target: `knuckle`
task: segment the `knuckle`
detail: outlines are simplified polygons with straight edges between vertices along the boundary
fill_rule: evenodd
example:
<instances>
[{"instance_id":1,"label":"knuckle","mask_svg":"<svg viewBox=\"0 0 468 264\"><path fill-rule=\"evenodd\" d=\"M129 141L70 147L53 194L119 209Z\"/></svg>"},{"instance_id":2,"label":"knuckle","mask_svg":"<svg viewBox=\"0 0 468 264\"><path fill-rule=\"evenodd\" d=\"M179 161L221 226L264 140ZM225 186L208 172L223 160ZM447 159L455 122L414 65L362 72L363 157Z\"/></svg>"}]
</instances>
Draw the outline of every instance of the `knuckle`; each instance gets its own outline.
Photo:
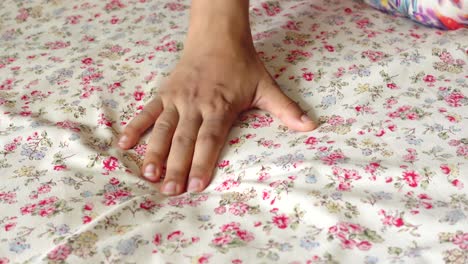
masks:
<instances>
[{"instance_id":1,"label":"knuckle","mask_svg":"<svg viewBox=\"0 0 468 264\"><path fill-rule=\"evenodd\" d=\"M211 133L205 133L201 134L198 136L198 140L203 143L207 143L210 142L214 143L218 143L222 141L221 136L215 133L209 132Z\"/></svg>"},{"instance_id":2,"label":"knuckle","mask_svg":"<svg viewBox=\"0 0 468 264\"><path fill-rule=\"evenodd\" d=\"M193 177L199 178L201 179L207 177L207 173L208 175L210 171L209 165L207 164L193 164L190 171L190 176Z\"/></svg>"},{"instance_id":3,"label":"knuckle","mask_svg":"<svg viewBox=\"0 0 468 264\"><path fill-rule=\"evenodd\" d=\"M183 134L178 134L180 135L175 135L173 141L175 144L179 144L187 146L188 145L193 144L195 143L195 139L193 137Z\"/></svg>"},{"instance_id":4,"label":"knuckle","mask_svg":"<svg viewBox=\"0 0 468 264\"><path fill-rule=\"evenodd\" d=\"M182 168L174 167L171 168L169 168L167 172L167 179L179 180L180 181L186 178L186 174Z\"/></svg>"},{"instance_id":5,"label":"knuckle","mask_svg":"<svg viewBox=\"0 0 468 264\"><path fill-rule=\"evenodd\" d=\"M156 151L149 150L145 155L145 159L144 163L147 164L151 162L151 161L160 162L163 160L163 155L160 153Z\"/></svg>"},{"instance_id":6,"label":"knuckle","mask_svg":"<svg viewBox=\"0 0 468 264\"><path fill-rule=\"evenodd\" d=\"M144 109L138 114L142 117L150 119L156 119L156 115L150 111L144 108Z\"/></svg>"},{"instance_id":7,"label":"knuckle","mask_svg":"<svg viewBox=\"0 0 468 264\"><path fill-rule=\"evenodd\" d=\"M155 124L154 129L155 130L159 132L165 133L171 131L172 129L172 124L166 120L160 120Z\"/></svg>"}]
</instances>

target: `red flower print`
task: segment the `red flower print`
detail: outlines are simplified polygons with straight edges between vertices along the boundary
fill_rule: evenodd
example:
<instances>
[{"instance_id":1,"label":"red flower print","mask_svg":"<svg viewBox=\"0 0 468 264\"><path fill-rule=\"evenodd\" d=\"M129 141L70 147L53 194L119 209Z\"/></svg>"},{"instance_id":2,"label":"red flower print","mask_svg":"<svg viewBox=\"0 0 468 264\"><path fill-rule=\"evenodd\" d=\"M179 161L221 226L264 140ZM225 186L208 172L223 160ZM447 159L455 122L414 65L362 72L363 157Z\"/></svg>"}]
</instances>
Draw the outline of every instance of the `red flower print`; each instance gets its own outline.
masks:
<instances>
[{"instance_id":1,"label":"red flower print","mask_svg":"<svg viewBox=\"0 0 468 264\"><path fill-rule=\"evenodd\" d=\"M219 169L220 168L223 168L227 166L229 166L230 163L229 160L224 160L218 164Z\"/></svg>"},{"instance_id":2,"label":"red flower print","mask_svg":"<svg viewBox=\"0 0 468 264\"><path fill-rule=\"evenodd\" d=\"M330 52L334 52L335 49L334 48L332 45L325 45L325 48Z\"/></svg>"},{"instance_id":3,"label":"red flower print","mask_svg":"<svg viewBox=\"0 0 468 264\"><path fill-rule=\"evenodd\" d=\"M387 83L387 88L392 89L397 89L397 85L394 83Z\"/></svg>"},{"instance_id":4,"label":"red flower print","mask_svg":"<svg viewBox=\"0 0 468 264\"><path fill-rule=\"evenodd\" d=\"M420 178L420 176L417 172L413 171L406 171L404 172L403 173L403 179L407 182L410 187L414 187L413 188L418 186L418 182Z\"/></svg>"},{"instance_id":5,"label":"red flower print","mask_svg":"<svg viewBox=\"0 0 468 264\"><path fill-rule=\"evenodd\" d=\"M404 222L402 218L393 218L392 224L397 227L400 227L404 225Z\"/></svg>"},{"instance_id":6,"label":"red flower print","mask_svg":"<svg viewBox=\"0 0 468 264\"><path fill-rule=\"evenodd\" d=\"M284 229L288 227L289 219L285 214L281 214L283 215L278 215L273 217L273 222L278 228L283 229Z\"/></svg>"},{"instance_id":7,"label":"red flower print","mask_svg":"<svg viewBox=\"0 0 468 264\"><path fill-rule=\"evenodd\" d=\"M81 62L86 65L89 65L93 63L93 59L88 57L84 59L81 61Z\"/></svg>"},{"instance_id":8,"label":"red flower print","mask_svg":"<svg viewBox=\"0 0 468 264\"><path fill-rule=\"evenodd\" d=\"M450 174L451 170L447 164L442 164L444 165L440 165L440 168L444 174Z\"/></svg>"},{"instance_id":9,"label":"red flower print","mask_svg":"<svg viewBox=\"0 0 468 264\"><path fill-rule=\"evenodd\" d=\"M307 81L312 81L314 78L314 74L310 72L307 72L303 73L302 77Z\"/></svg>"},{"instance_id":10,"label":"red flower print","mask_svg":"<svg viewBox=\"0 0 468 264\"><path fill-rule=\"evenodd\" d=\"M141 101L143 98L145 94L144 91L135 91L133 95L136 101Z\"/></svg>"},{"instance_id":11,"label":"red flower print","mask_svg":"<svg viewBox=\"0 0 468 264\"><path fill-rule=\"evenodd\" d=\"M167 236L167 238L169 241L173 241L177 240L183 236L183 232L179 231L175 231L173 232Z\"/></svg>"},{"instance_id":12,"label":"red flower print","mask_svg":"<svg viewBox=\"0 0 468 264\"><path fill-rule=\"evenodd\" d=\"M117 158L116 158L112 156L103 161L103 168L108 171L114 171L119 165Z\"/></svg>"},{"instance_id":13,"label":"red flower print","mask_svg":"<svg viewBox=\"0 0 468 264\"><path fill-rule=\"evenodd\" d=\"M162 237L160 233L157 233L154 238L153 240L153 244L157 246L159 246L161 243Z\"/></svg>"},{"instance_id":14,"label":"red flower print","mask_svg":"<svg viewBox=\"0 0 468 264\"><path fill-rule=\"evenodd\" d=\"M83 216L82 220L83 224L86 224L92 221L92 218L89 216Z\"/></svg>"}]
</instances>

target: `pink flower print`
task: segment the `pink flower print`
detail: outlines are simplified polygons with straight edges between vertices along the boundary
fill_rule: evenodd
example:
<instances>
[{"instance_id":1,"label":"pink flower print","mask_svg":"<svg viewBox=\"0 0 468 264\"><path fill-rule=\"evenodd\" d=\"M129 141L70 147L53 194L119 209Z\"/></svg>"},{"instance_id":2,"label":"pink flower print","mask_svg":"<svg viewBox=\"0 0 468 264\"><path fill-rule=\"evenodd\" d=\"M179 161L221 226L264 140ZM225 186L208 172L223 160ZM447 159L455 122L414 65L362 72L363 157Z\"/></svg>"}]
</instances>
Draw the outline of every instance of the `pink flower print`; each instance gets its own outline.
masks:
<instances>
[{"instance_id":1,"label":"pink flower print","mask_svg":"<svg viewBox=\"0 0 468 264\"><path fill-rule=\"evenodd\" d=\"M416 120L418 119L418 115L414 112L409 112L406 114L406 118L410 120Z\"/></svg>"},{"instance_id":2,"label":"pink flower print","mask_svg":"<svg viewBox=\"0 0 468 264\"><path fill-rule=\"evenodd\" d=\"M38 206L35 204L28 204L20 208L21 214L23 215L32 213L36 208Z\"/></svg>"},{"instance_id":3,"label":"pink flower print","mask_svg":"<svg viewBox=\"0 0 468 264\"><path fill-rule=\"evenodd\" d=\"M391 89L394 90L392 89L397 89L398 88L396 84L394 83L387 83L387 88Z\"/></svg>"},{"instance_id":4,"label":"pink flower print","mask_svg":"<svg viewBox=\"0 0 468 264\"><path fill-rule=\"evenodd\" d=\"M124 8L126 6L120 1L122 0L111 0L110 2L106 4L105 9L106 11L110 11Z\"/></svg>"},{"instance_id":5,"label":"pink flower print","mask_svg":"<svg viewBox=\"0 0 468 264\"><path fill-rule=\"evenodd\" d=\"M262 8L265 10L267 15L270 16L274 16L279 13L281 12L281 10L278 2L268 1L261 4Z\"/></svg>"},{"instance_id":6,"label":"pink flower print","mask_svg":"<svg viewBox=\"0 0 468 264\"><path fill-rule=\"evenodd\" d=\"M7 152L11 152L15 150L17 147L18 146L14 143L8 143L10 144L6 144L4 147L4 150Z\"/></svg>"},{"instance_id":7,"label":"pink flower print","mask_svg":"<svg viewBox=\"0 0 468 264\"><path fill-rule=\"evenodd\" d=\"M240 239L243 241L248 242L252 241L254 238L253 234L245 230L238 230L236 233L236 234L239 238Z\"/></svg>"},{"instance_id":8,"label":"pink flower print","mask_svg":"<svg viewBox=\"0 0 468 264\"><path fill-rule=\"evenodd\" d=\"M320 141L316 140L318 139L314 137L308 137L304 142L307 146L308 144L310 148L311 147L315 145Z\"/></svg>"},{"instance_id":9,"label":"pink flower print","mask_svg":"<svg viewBox=\"0 0 468 264\"><path fill-rule=\"evenodd\" d=\"M358 28L362 29L366 27L367 27L370 22L368 18L365 18L361 19L357 21L356 22L356 23L358 27Z\"/></svg>"},{"instance_id":10,"label":"pink flower print","mask_svg":"<svg viewBox=\"0 0 468 264\"><path fill-rule=\"evenodd\" d=\"M466 97L460 92L452 92L449 96L445 97L445 100L450 106L455 107L459 107L463 105L460 102L460 100L462 100Z\"/></svg>"},{"instance_id":11,"label":"pink flower print","mask_svg":"<svg viewBox=\"0 0 468 264\"><path fill-rule=\"evenodd\" d=\"M140 208L141 208L145 210L150 210L156 206L156 203L150 200L145 200L144 202L140 203Z\"/></svg>"},{"instance_id":12,"label":"pink flower print","mask_svg":"<svg viewBox=\"0 0 468 264\"><path fill-rule=\"evenodd\" d=\"M103 169L107 170L108 171L114 171L119 165L118 159L112 156L104 160L103 161Z\"/></svg>"},{"instance_id":13,"label":"pink flower print","mask_svg":"<svg viewBox=\"0 0 468 264\"><path fill-rule=\"evenodd\" d=\"M141 144L137 145L134 149L137 154L141 156L145 155L147 148L147 144Z\"/></svg>"},{"instance_id":14,"label":"pink flower print","mask_svg":"<svg viewBox=\"0 0 468 264\"><path fill-rule=\"evenodd\" d=\"M171 233L167 236L168 241L169 240L170 241L174 241L179 239L183 236L183 232L179 231L175 231Z\"/></svg>"},{"instance_id":15,"label":"pink flower print","mask_svg":"<svg viewBox=\"0 0 468 264\"><path fill-rule=\"evenodd\" d=\"M243 215L248 211L249 207L249 206L243 203L241 203L237 202L232 204L229 210L229 212L237 216L242 215Z\"/></svg>"},{"instance_id":16,"label":"pink flower print","mask_svg":"<svg viewBox=\"0 0 468 264\"><path fill-rule=\"evenodd\" d=\"M216 214L224 214L226 211L226 207L224 206L220 206L214 209L214 210Z\"/></svg>"},{"instance_id":17,"label":"pink flower print","mask_svg":"<svg viewBox=\"0 0 468 264\"><path fill-rule=\"evenodd\" d=\"M335 116L333 116L328 120L328 124L332 125L333 126L343 125L345 121L343 117L334 115Z\"/></svg>"},{"instance_id":18,"label":"pink flower print","mask_svg":"<svg viewBox=\"0 0 468 264\"><path fill-rule=\"evenodd\" d=\"M372 246L372 244L370 242L366 241L361 241L361 242L357 244L357 248L363 251L365 251L369 250Z\"/></svg>"},{"instance_id":19,"label":"pink flower print","mask_svg":"<svg viewBox=\"0 0 468 264\"><path fill-rule=\"evenodd\" d=\"M445 51L443 51L439 57L442 61L448 64L453 64L454 62L454 60L451 54Z\"/></svg>"},{"instance_id":20,"label":"pink flower print","mask_svg":"<svg viewBox=\"0 0 468 264\"><path fill-rule=\"evenodd\" d=\"M116 178L114 177L110 179L109 182L111 185L117 185L121 182Z\"/></svg>"},{"instance_id":21,"label":"pink flower print","mask_svg":"<svg viewBox=\"0 0 468 264\"><path fill-rule=\"evenodd\" d=\"M49 184L45 184L41 186L38 189L38 193L41 194L47 193L50 192L51 188Z\"/></svg>"},{"instance_id":22,"label":"pink flower print","mask_svg":"<svg viewBox=\"0 0 468 264\"><path fill-rule=\"evenodd\" d=\"M436 82L436 78L432 75L427 75L423 78L424 82L425 82L430 86L434 86L434 84L432 83Z\"/></svg>"},{"instance_id":23,"label":"pink flower print","mask_svg":"<svg viewBox=\"0 0 468 264\"><path fill-rule=\"evenodd\" d=\"M229 244L232 240L231 236L228 235L228 234L224 234L217 237L212 240L212 243L217 246L223 246Z\"/></svg>"},{"instance_id":24,"label":"pink flower print","mask_svg":"<svg viewBox=\"0 0 468 264\"><path fill-rule=\"evenodd\" d=\"M280 215L278 215L273 217L273 222L278 228L283 229L287 228L289 223L289 217L284 214Z\"/></svg>"},{"instance_id":25,"label":"pink flower print","mask_svg":"<svg viewBox=\"0 0 468 264\"><path fill-rule=\"evenodd\" d=\"M164 7L169 9L171 11L182 11L184 10L186 6L182 5L184 4L176 3L167 3Z\"/></svg>"},{"instance_id":26,"label":"pink flower print","mask_svg":"<svg viewBox=\"0 0 468 264\"><path fill-rule=\"evenodd\" d=\"M458 156L460 156L467 157L468 155L468 145L462 145L457 148L457 152L456 152Z\"/></svg>"},{"instance_id":27,"label":"pink flower print","mask_svg":"<svg viewBox=\"0 0 468 264\"><path fill-rule=\"evenodd\" d=\"M297 22L290 20L291 21L287 21L286 25L283 25L282 28L285 29L298 31L300 30L299 25Z\"/></svg>"},{"instance_id":28,"label":"pink flower print","mask_svg":"<svg viewBox=\"0 0 468 264\"><path fill-rule=\"evenodd\" d=\"M407 182L410 187L414 187L413 188L418 186L418 182L420 178L420 176L417 172L413 171L406 171L404 172L403 173L403 179Z\"/></svg>"},{"instance_id":29,"label":"pink flower print","mask_svg":"<svg viewBox=\"0 0 468 264\"><path fill-rule=\"evenodd\" d=\"M259 177L258 180L259 182L263 182L269 179L270 179L271 175L269 173L265 172L261 172Z\"/></svg>"},{"instance_id":30,"label":"pink flower print","mask_svg":"<svg viewBox=\"0 0 468 264\"><path fill-rule=\"evenodd\" d=\"M349 191L351 188L351 182L347 181L346 182L342 181L344 182L340 182L337 189L341 191Z\"/></svg>"},{"instance_id":31,"label":"pink flower print","mask_svg":"<svg viewBox=\"0 0 468 264\"><path fill-rule=\"evenodd\" d=\"M324 157L321 157L322 162L327 165L334 165L338 162L336 161L344 160L345 158L344 154L340 151L336 151Z\"/></svg>"},{"instance_id":32,"label":"pink flower print","mask_svg":"<svg viewBox=\"0 0 468 264\"><path fill-rule=\"evenodd\" d=\"M341 243L341 247L344 249L353 249L356 244L356 241L352 239L343 239Z\"/></svg>"},{"instance_id":33,"label":"pink flower print","mask_svg":"<svg viewBox=\"0 0 468 264\"><path fill-rule=\"evenodd\" d=\"M217 191L222 191L231 189L231 188L239 186L240 183L239 182L232 179L228 179L223 182L218 186L214 189Z\"/></svg>"},{"instance_id":34,"label":"pink flower print","mask_svg":"<svg viewBox=\"0 0 468 264\"><path fill-rule=\"evenodd\" d=\"M236 222L231 222L231 223L223 225L221 228L221 230L222 232L235 231L239 230L240 226L240 224Z\"/></svg>"},{"instance_id":35,"label":"pink flower print","mask_svg":"<svg viewBox=\"0 0 468 264\"><path fill-rule=\"evenodd\" d=\"M442 169L442 173L446 174L446 175L450 174L451 170L449 166L447 164L443 164L441 165L440 166L441 171Z\"/></svg>"},{"instance_id":36,"label":"pink flower print","mask_svg":"<svg viewBox=\"0 0 468 264\"><path fill-rule=\"evenodd\" d=\"M13 87L13 82L16 80L12 78L8 78L0 84L0 91L3 90L11 90Z\"/></svg>"},{"instance_id":37,"label":"pink flower print","mask_svg":"<svg viewBox=\"0 0 468 264\"><path fill-rule=\"evenodd\" d=\"M41 217L45 217L48 216L52 214L56 211L55 208L56 207L50 206L43 208L39 210L39 214Z\"/></svg>"},{"instance_id":38,"label":"pink flower print","mask_svg":"<svg viewBox=\"0 0 468 264\"><path fill-rule=\"evenodd\" d=\"M463 250L468 250L468 233L463 233L461 234L457 234L453 237L452 242L456 245L457 245Z\"/></svg>"},{"instance_id":39,"label":"pink flower print","mask_svg":"<svg viewBox=\"0 0 468 264\"><path fill-rule=\"evenodd\" d=\"M62 261L67 259L67 258L70 254L72 250L70 246L66 244L62 244L64 245L60 245L53 249L47 256L49 260L58 261Z\"/></svg>"},{"instance_id":40,"label":"pink flower print","mask_svg":"<svg viewBox=\"0 0 468 264\"><path fill-rule=\"evenodd\" d=\"M46 47L52 50L54 50L66 48L71 45L70 44L69 42L58 41L54 41L56 42L49 42L45 44Z\"/></svg>"},{"instance_id":41,"label":"pink flower print","mask_svg":"<svg viewBox=\"0 0 468 264\"><path fill-rule=\"evenodd\" d=\"M13 229L16 225L16 223L8 223L4 226L4 230L8 232L9 231ZM0 263L1 264L1 261Z\"/></svg>"},{"instance_id":42,"label":"pink flower print","mask_svg":"<svg viewBox=\"0 0 468 264\"><path fill-rule=\"evenodd\" d=\"M457 179L456 179L451 182L453 186L454 186L461 190L462 189L464 188L464 184L460 181Z\"/></svg>"}]
</instances>

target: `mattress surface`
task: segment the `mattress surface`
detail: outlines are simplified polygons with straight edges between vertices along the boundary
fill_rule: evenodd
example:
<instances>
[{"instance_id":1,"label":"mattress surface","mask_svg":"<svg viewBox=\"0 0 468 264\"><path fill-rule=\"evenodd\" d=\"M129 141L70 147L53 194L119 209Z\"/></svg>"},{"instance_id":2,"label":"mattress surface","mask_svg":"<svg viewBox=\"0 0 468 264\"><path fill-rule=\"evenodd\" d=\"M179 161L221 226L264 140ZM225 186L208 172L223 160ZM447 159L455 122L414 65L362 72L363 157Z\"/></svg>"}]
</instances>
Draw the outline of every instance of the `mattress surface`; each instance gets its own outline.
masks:
<instances>
[{"instance_id":1,"label":"mattress surface","mask_svg":"<svg viewBox=\"0 0 468 264\"><path fill-rule=\"evenodd\" d=\"M122 127L134 117L158 90L180 58L188 23L190 1L148 0L65 1L61 0L3 0L0 6L0 263L449 263L468 263L468 175L467 92L468 30L444 31L423 27L409 20L382 13L357 1L313 0L251 1L251 24L256 48L269 71L283 90L321 125L315 131L304 133L290 131L275 117L266 112L254 110L243 113L232 128L210 185L203 193L167 197L159 193L156 186L140 178L139 170L146 148L146 137L132 150L122 151L115 145Z\"/></svg>"}]
</instances>

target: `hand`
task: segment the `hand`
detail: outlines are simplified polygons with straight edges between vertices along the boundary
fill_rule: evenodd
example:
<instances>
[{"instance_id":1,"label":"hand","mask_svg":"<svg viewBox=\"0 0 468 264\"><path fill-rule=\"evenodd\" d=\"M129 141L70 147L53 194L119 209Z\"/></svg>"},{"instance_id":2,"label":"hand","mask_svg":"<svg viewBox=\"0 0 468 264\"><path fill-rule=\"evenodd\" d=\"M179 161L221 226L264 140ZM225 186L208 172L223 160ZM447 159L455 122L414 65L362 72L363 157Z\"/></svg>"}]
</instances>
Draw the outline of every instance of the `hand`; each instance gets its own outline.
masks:
<instances>
[{"instance_id":1,"label":"hand","mask_svg":"<svg viewBox=\"0 0 468 264\"><path fill-rule=\"evenodd\" d=\"M246 34L234 41L231 34L209 34L211 35L189 34L182 58L160 90L158 95L147 104L139 115L134 118L125 128L118 146L124 149L132 148L148 128L154 125L149 141L141 172L145 178L153 182L160 181L163 165L167 159L167 171L160 191L168 195L176 195L185 191L196 192L202 191L209 184L220 153L233 123L241 112L255 107L269 111L283 121L289 128L299 131L313 130L316 126L291 99L282 93L259 59L253 46L249 30Z\"/></svg>"}]
</instances>

